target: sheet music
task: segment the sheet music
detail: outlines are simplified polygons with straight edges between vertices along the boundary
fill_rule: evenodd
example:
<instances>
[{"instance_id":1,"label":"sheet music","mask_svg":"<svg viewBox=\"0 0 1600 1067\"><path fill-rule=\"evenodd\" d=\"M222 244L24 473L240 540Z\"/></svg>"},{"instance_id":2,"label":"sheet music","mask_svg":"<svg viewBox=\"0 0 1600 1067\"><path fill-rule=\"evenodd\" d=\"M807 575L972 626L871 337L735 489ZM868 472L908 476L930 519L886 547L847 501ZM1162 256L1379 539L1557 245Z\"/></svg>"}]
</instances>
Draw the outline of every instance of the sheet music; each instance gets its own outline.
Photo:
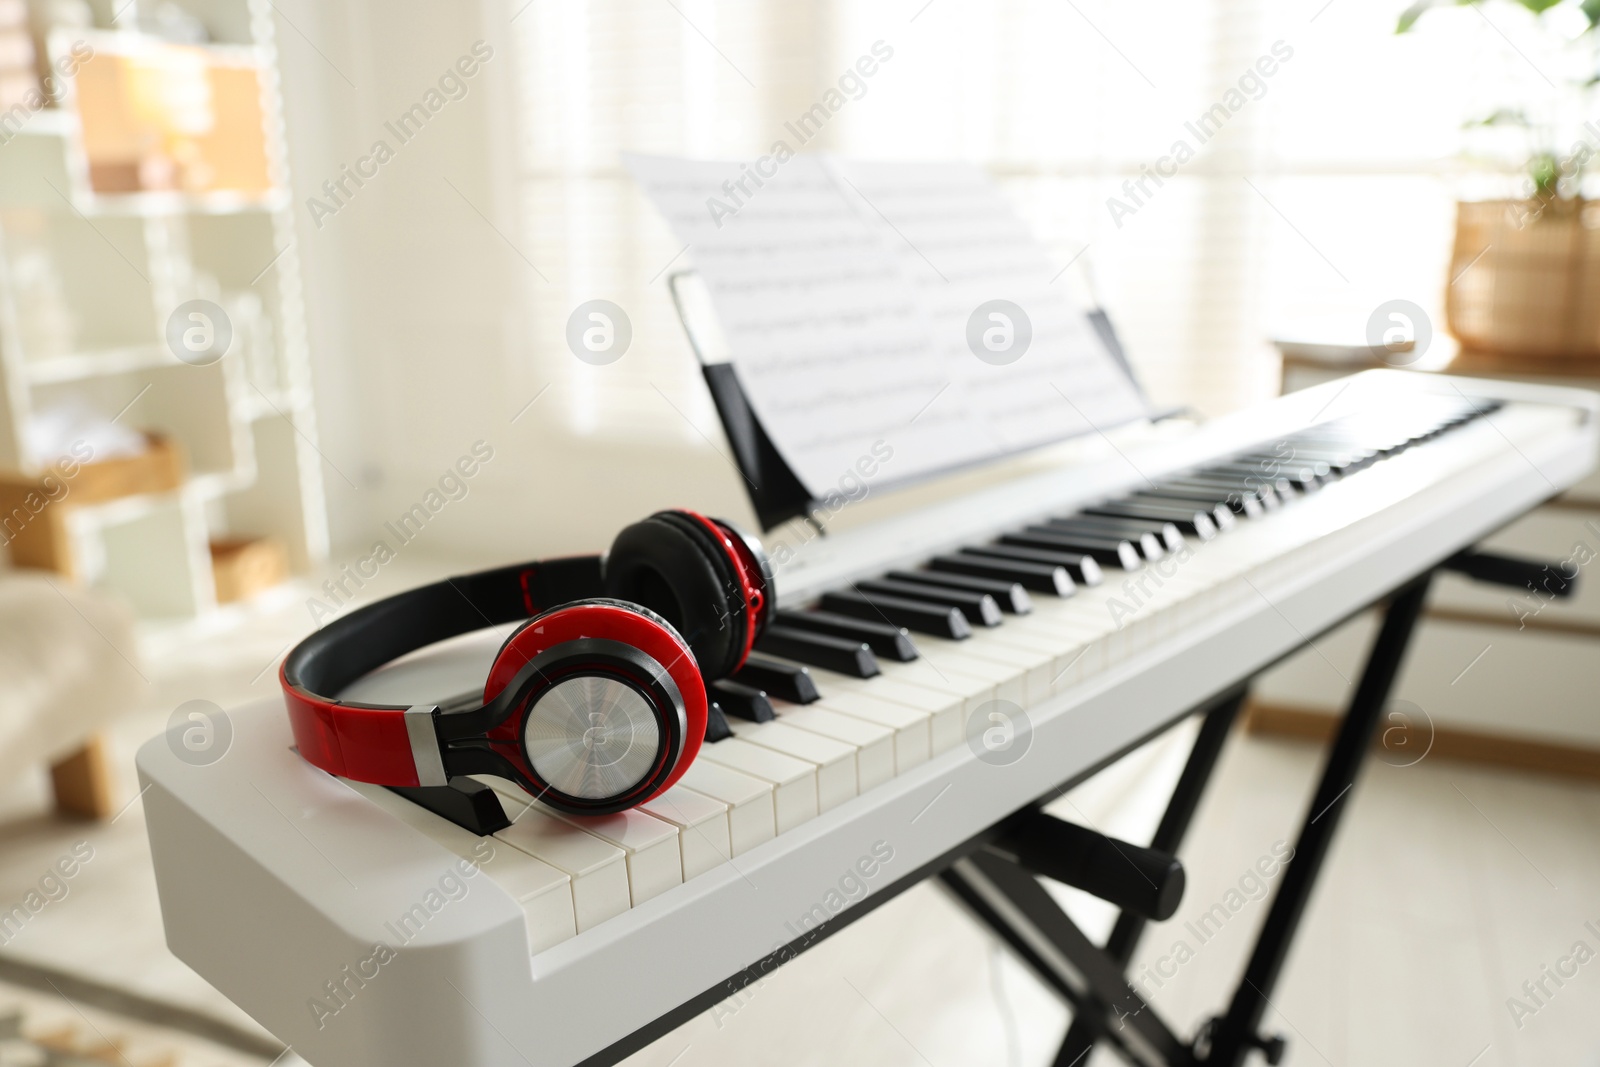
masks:
<instances>
[{"instance_id":1,"label":"sheet music","mask_svg":"<svg viewBox=\"0 0 1600 1067\"><path fill-rule=\"evenodd\" d=\"M1063 294L1052 290L1049 258L981 170L959 165L845 163L818 156L796 156L756 184L745 165L629 156L630 170L690 251L720 319L739 378L776 447L810 493L821 500L881 441L893 449L876 482L910 480L1136 418L1144 412L1137 393ZM976 356L968 326L979 306L998 297L1022 309L1022 315L980 316ZM1007 329L1031 336L1024 349L990 351L981 340L984 330L1003 343Z\"/></svg>"}]
</instances>

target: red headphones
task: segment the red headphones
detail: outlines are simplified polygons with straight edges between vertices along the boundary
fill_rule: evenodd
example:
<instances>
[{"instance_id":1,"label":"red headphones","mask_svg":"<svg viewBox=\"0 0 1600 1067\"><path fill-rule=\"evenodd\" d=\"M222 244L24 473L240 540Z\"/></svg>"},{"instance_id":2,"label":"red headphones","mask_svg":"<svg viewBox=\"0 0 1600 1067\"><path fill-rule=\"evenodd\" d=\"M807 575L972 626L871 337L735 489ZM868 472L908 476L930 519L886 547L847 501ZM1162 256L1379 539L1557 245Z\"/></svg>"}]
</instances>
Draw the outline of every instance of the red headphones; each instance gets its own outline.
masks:
<instances>
[{"instance_id":1,"label":"red headphones","mask_svg":"<svg viewBox=\"0 0 1600 1067\"><path fill-rule=\"evenodd\" d=\"M739 669L772 613L772 573L759 542L727 523L687 511L662 511L621 531L606 557L575 557L523 564L446 580L384 599L330 623L294 647L283 664L280 679L299 752L308 762L333 774L386 786L442 786L459 775L490 774L513 780L551 806L575 814L610 814L641 803L668 789L687 770L703 743L707 714L706 683ZM347 703L330 696L390 660L452 636L525 619L502 645L490 670L480 705L460 710Z\"/></svg>"}]
</instances>

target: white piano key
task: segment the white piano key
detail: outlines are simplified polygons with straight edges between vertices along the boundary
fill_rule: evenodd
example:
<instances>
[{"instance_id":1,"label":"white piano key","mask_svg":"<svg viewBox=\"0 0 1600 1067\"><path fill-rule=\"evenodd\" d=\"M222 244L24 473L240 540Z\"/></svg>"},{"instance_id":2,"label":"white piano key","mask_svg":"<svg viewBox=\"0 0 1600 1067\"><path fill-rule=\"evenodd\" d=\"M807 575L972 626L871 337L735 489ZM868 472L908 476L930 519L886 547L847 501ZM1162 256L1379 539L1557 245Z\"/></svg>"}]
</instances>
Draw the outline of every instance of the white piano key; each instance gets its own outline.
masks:
<instances>
[{"instance_id":1,"label":"white piano key","mask_svg":"<svg viewBox=\"0 0 1600 1067\"><path fill-rule=\"evenodd\" d=\"M927 711L888 701L879 700L863 693L836 688L819 680L819 686L824 694L822 700L806 707L831 711L894 731L895 774L904 773L912 767L927 761L931 755L931 723L933 716Z\"/></svg>"},{"instance_id":2,"label":"white piano key","mask_svg":"<svg viewBox=\"0 0 1600 1067\"><path fill-rule=\"evenodd\" d=\"M964 697L958 691L978 684L980 694L992 692L992 687L975 679L946 673L946 681L958 689L956 693L903 679L905 675L883 676L871 679L844 679L848 685L823 689L824 694L833 694L840 690L869 697L880 702L899 704L926 712L929 716L929 752L936 755L954 746L963 734L966 713L983 702L983 696ZM914 676L937 679L937 674L927 673Z\"/></svg>"},{"instance_id":3,"label":"white piano key","mask_svg":"<svg viewBox=\"0 0 1600 1067\"><path fill-rule=\"evenodd\" d=\"M781 722L757 723L738 721L729 724L737 738L816 765L818 812L824 812L859 794L856 746L785 725Z\"/></svg>"},{"instance_id":4,"label":"white piano key","mask_svg":"<svg viewBox=\"0 0 1600 1067\"><path fill-rule=\"evenodd\" d=\"M936 755L955 747L964 735L965 723L968 714L991 698L992 687L977 695L963 697L914 682L901 681L897 678L885 678L881 685L866 695L931 711L930 727L930 754Z\"/></svg>"},{"instance_id":5,"label":"white piano key","mask_svg":"<svg viewBox=\"0 0 1600 1067\"><path fill-rule=\"evenodd\" d=\"M990 690L967 701L966 710L970 712L979 704L992 700L1006 700L1020 705L1026 702L1025 679L1012 663L996 662L995 657L984 655L979 648L996 648L995 643L979 640L999 633L1000 628L975 631L972 639L958 642L934 639L931 649L918 645L923 651L922 663L936 667L948 678L956 672L990 683Z\"/></svg>"},{"instance_id":6,"label":"white piano key","mask_svg":"<svg viewBox=\"0 0 1600 1067\"><path fill-rule=\"evenodd\" d=\"M934 642L918 641L919 658L909 663L880 663L883 680L906 683L960 698L962 705L960 710L969 712L983 703L996 698L998 685L1004 673L988 669L987 665L973 664L958 657L947 656Z\"/></svg>"},{"instance_id":7,"label":"white piano key","mask_svg":"<svg viewBox=\"0 0 1600 1067\"><path fill-rule=\"evenodd\" d=\"M568 823L624 851L626 855L631 905L635 906L682 882L682 862L677 827L635 810L600 816L579 816L554 810L535 801L536 808ZM534 799L518 786L502 779L490 778L494 789L512 802L514 812Z\"/></svg>"},{"instance_id":8,"label":"white piano key","mask_svg":"<svg viewBox=\"0 0 1600 1067\"><path fill-rule=\"evenodd\" d=\"M709 760L772 784L776 833L781 834L818 815L817 771L815 764L733 738L704 746L696 761Z\"/></svg>"},{"instance_id":9,"label":"white piano key","mask_svg":"<svg viewBox=\"0 0 1600 1067\"><path fill-rule=\"evenodd\" d=\"M1030 702L1036 702L1050 691L1049 684L1055 677L1082 649L1086 642L1079 631L1046 624L1039 627L1014 626L1005 638L1006 645L1015 649L1049 656L1047 668L1038 674L1044 678L1044 687L1036 692L1032 687L1034 677L1030 675Z\"/></svg>"},{"instance_id":10,"label":"white piano key","mask_svg":"<svg viewBox=\"0 0 1600 1067\"><path fill-rule=\"evenodd\" d=\"M770 783L736 771L704 758L706 748L714 746L704 746L700 755L679 781L679 785L728 805L730 853L734 858L774 837L776 821L772 787Z\"/></svg>"},{"instance_id":11,"label":"white piano key","mask_svg":"<svg viewBox=\"0 0 1600 1067\"><path fill-rule=\"evenodd\" d=\"M626 852L631 902L635 906L683 882L683 867L679 834L676 826L635 809L604 816L574 816L558 813L558 817Z\"/></svg>"},{"instance_id":12,"label":"white piano key","mask_svg":"<svg viewBox=\"0 0 1600 1067\"><path fill-rule=\"evenodd\" d=\"M660 795L640 805L639 810L678 827L682 860L682 878L687 881L712 869L732 857L729 825L729 807L726 803L678 784Z\"/></svg>"},{"instance_id":13,"label":"white piano key","mask_svg":"<svg viewBox=\"0 0 1600 1067\"><path fill-rule=\"evenodd\" d=\"M527 854L464 829L381 786L345 780L350 787L378 806L462 859L478 865L481 872L515 899L524 912L530 953L535 954L575 935L576 926L570 876ZM488 859L484 859L484 845L493 850Z\"/></svg>"},{"instance_id":14,"label":"white piano key","mask_svg":"<svg viewBox=\"0 0 1600 1067\"><path fill-rule=\"evenodd\" d=\"M850 744L856 748L857 784L860 791L865 792L893 778L896 772L895 731L884 726L816 705L803 706L774 701L781 723Z\"/></svg>"},{"instance_id":15,"label":"white piano key","mask_svg":"<svg viewBox=\"0 0 1600 1067\"><path fill-rule=\"evenodd\" d=\"M533 806L522 810L511 826L496 833L496 839L570 875L576 928L579 934L605 920L628 910L630 903L627 855L624 851Z\"/></svg>"},{"instance_id":16,"label":"white piano key","mask_svg":"<svg viewBox=\"0 0 1600 1067\"><path fill-rule=\"evenodd\" d=\"M956 655L993 664L1007 671L1008 680L997 688L997 699L1008 699L1021 706L1028 706L1046 693L1052 672L1051 667L1055 659L1055 650L1042 650L1029 644L1016 634L1003 632L1012 628L1005 626L974 635L969 641L961 642Z\"/></svg>"}]
</instances>

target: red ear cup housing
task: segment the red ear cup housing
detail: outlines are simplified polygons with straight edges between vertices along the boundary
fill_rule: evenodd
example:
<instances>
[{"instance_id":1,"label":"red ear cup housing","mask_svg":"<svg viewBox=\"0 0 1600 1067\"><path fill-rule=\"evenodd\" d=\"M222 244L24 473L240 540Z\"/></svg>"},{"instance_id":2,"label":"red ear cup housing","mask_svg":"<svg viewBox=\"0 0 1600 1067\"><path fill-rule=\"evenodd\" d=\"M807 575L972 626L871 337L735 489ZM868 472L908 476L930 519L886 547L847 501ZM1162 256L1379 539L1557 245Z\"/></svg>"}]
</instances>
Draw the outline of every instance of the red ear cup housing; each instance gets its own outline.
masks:
<instances>
[{"instance_id":1,"label":"red ear cup housing","mask_svg":"<svg viewBox=\"0 0 1600 1067\"><path fill-rule=\"evenodd\" d=\"M771 613L771 572L758 543L729 525L689 511L663 511L624 529L617 537L605 562L604 587L608 596L643 605L668 619L688 642L705 679L723 678L741 666Z\"/></svg>"},{"instance_id":2,"label":"red ear cup housing","mask_svg":"<svg viewBox=\"0 0 1600 1067\"><path fill-rule=\"evenodd\" d=\"M705 690L690 647L667 619L640 605L596 598L563 605L536 616L513 633L501 647L485 684L484 703L496 700L513 683L527 690L517 698L517 711L487 733L488 746L517 769L534 795L555 808L578 814L605 814L634 806L670 788L691 764L704 737L707 709Z\"/></svg>"}]
</instances>

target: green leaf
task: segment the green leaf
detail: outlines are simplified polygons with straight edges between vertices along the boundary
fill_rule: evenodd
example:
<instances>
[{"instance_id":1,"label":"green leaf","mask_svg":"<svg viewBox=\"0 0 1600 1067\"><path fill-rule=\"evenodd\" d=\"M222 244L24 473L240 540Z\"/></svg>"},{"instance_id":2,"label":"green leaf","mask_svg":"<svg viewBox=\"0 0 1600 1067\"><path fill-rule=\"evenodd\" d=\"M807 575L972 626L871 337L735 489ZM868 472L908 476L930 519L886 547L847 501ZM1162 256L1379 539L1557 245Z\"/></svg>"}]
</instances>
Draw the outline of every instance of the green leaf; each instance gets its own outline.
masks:
<instances>
[{"instance_id":1,"label":"green leaf","mask_svg":"<svg viewBox=\"0 0 1600 1067\"><path fill-rule=\"evenodd\" d=\"M1521 5L1536 15L1540 14L1562 2L1562 0L1517 0Z\"/></svg>"},{"instance_id":2,"label":"green leaf","mask_svg":"<svg viewBox=\"0 0 1600 1067\"><path fill-rule=\"evenodd\" d=\"M1480 119L1470 121L1465 125L1469 128L1476 127L1518 126L1528 128L1532 125L1525 112L1519 109L1499 109Z\"/></svg>"},{"instance_id":3,"label":"green leaf","mask_svg":"<svg viewBox=\"0 0 1600 1067\"><path fill-rule=\"evenodd\" d=\"M1593 29L1600 21L1600 0L1584 0L1579 4L1580 9L1588 21L1588 28Z\"/></svg>"},{"instance_id":4,"label":"green leaf","mask_svg":"<svg viewBox=\"0 0 1600 1067\"><path fill-rule=\"evenodd\" d=\"M1435 0L1417 0L1412 5L1404 10L1399 17L1395 32L1399 34L1405 33L1412 29L1419 17L1427 10L1434 5Z\"/></svg>"},{"instance_id":5,"label":"green leaf","mask_svg":"<svg viewBox=\"0 0 1600 1067\"><path fill-rule=\"evenodd\" d=\"M1530 160L1528 167L1530 176L1534 184L1535 195L1542 199L1550 199L1556 195L1561 172L1560 162L1553 154L1546 152L1536 153Z\"/></svg>"}]
</instances>

